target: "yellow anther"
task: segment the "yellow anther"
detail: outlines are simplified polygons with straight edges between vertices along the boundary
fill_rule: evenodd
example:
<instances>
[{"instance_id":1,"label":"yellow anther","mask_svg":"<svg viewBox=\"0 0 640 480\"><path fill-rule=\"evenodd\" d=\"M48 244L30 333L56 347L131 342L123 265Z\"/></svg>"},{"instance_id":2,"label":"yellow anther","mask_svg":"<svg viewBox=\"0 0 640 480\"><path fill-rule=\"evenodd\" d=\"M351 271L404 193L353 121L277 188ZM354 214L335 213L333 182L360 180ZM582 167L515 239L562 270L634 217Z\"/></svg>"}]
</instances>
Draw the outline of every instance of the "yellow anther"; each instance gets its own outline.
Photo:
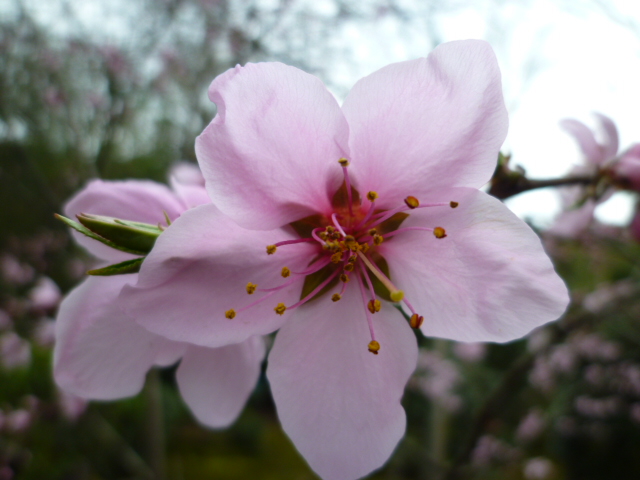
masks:
<instances>
[{"instance_id":1,"label":"yellow anther","mask_svg":"<svg viewBox=\"0 0 640 480\"><path fill-rule=\"evenodd\" d=\"M225 316L227 319L231 319L235 318L236 314L235 310L234 309L230 309L225 312Z\"/></svg>"},{"instance_id":2,"label":"yellow anther","mask_svg":"<svg viewBox=\"0 0 640 480\"><path fill-rule=\"evenodd\" d=\"M286 278L290 276L291 272L289 268L285 266L285 267L282 268L281 272L281 276L284 278Z\"/></svg>"},{"instance_id":3,"label":"yellow anther","mask_svg":"<svg viewBox=\"0 0 640 480\"><path fill-rule=\"evenodd\" d=\"M370 246L368 243L363 243L365 244L361 244L360 249L363 253L365 253L369 250Z\"/></svg>"},{"instance_id":4,"label":"yellow anther","mask_svg":"<svg viewBox=\"0 0 640 480\"><path fill-rule=\"evenodd\" d=\"M377 229L373 228L369 230L368 233L371 236L373 236L377 234Z\"/></svg>"},{"instance_id":5,"label":"yellow anther","mask_svg":"<svg viewBox=\"0 0 640 480\"><path fill-rule=\"evenodd\" d=\"M286 310L287 307L286 307L284 303L278 303L274 310L278 315L283 315L283 314Z\"/></svg>"},{"instance_id":6,"label":"yellow anther","mask_svg":"<svg viewBox=\"0 0 640 480\"><path fill-rule=\"evenodd\" d=\"M379 342L373 340L368 344L368 348L369 352L374 353L372 354L378 355L379 349L380 351L380 346Z\"/></svg>"},{"instance_id":7,"label":"yellow anther","mask_svg":"<svg viewBox=\"0 0 640 480\"><path fill-rule=\"evenodd\" d=\"M390 297L393 302L401 302L404 297L404 292L401 290L395 290L397 291L390 292Z\"/></svg>"},{"instance_id":8,"label":"yellow anther","mask_svg":"<svg viewBox=\"0 0 640 480\"><path fill-rule=\"evenodd\" d=\"M343 272L340 276L340 280L344 283L346 283L350 281L350 279L348 275L344 273Z\"/></svg>"},{"instance_id":9,"label":"yellow anther","mask_svg":"<svg viewBox=\"0 0 640 480\"><path fill-rule=\"evenodd\" d=\"M424 317L419 315L415 312L410 318L410 326L415 329L416 329L420 328L423 323L424 319Z\"/></svg>"},{"instance_id":10,"label":"yellow anther","mask_svg":"<svg viewBox=\"0 0 640 480\"><path fill-rule=\"evenodd\" d=\"M328 237L328 233L323 231L318 234L319 238L326 241Z\"/></svg>"},{"instance_id":11,"label":"yellow anther","mask_svg":"<svg viewBox=\"0 0 640 480\"><path fill-rule=\"evenodd\" d=\"M367 194L367 199L372 202L374 202L378 197L378 196L377 192L373 191L369 191Z\"/></svg>"},{"instance_id":12,"label":"yellow anther","mask_svg":"<svg viewBox=\"0 0 640 480\"><path fill-rule=\"evenodd\" d=\"M416 208L420 205L419 200L415 197L411 196L407 196L404 200L405 204L411 209L415 209Z\"/></svg>"},{"instance_id":13,"label":"yellow anther","mask_svg":"<svg viewBox=\"0 0 640 480\"><path fill-rule=\"evenodd\" d=\"M253 294L256 290L257 286L258 285L250 282L249 282L246 287L246 291L249 295Z\"/></svg>"},{"instance_id":14,"label":"yellow anther","mask_svg":"<svg viewBox=\"0 0 640 480\"><path fill-rule=\"evenodd\" d=\"M373 237L373 242L376 246L381 244L382 242L383 244L384 239L381 235L375 234Z\"/></svg>"},{"instance_id":15,"label":"yellow anther","mask_svg":"<svg viewBox=\"0 0 640 480\"><path fill-rule=\"evenodd\" d=\"M355 263L355 262L357 259L357 255L353 255L349 257L348 262L351 263Z\"/></svg>"},{"instance_id":16,"label":"yellow anther","mask_svg":"<svg viewBox=\"0 0 640 480\"><path fill-rule=\"evenodd\" d=\"M276 245L268 245L266 248L267 254L269 254L270 255L275 253L277 249Z\"/></svg>"},{"instance_id":17,"label":"yellow anther","mask_svg":"<svg viewBox=\"0 0 640 480\"><path fill-rule=\"evenodd\" d=\"M354 264L352 263L347 263L344 267L344 271L348 272L352 272L354 269Z\"/></svg>"},{"instance_id":18,"label":"yellow anther","mask_svg":"<svg viewBox=\"0 0 640 480\"><path fill-rule=\"evenodd\" d=\"M445 229L441 227L436 227L433 232L435 237L439 239L445 238L447 235Z\"/></svg>"},{"instance_id":19,"label":"yellow anther","mask_svg":"<svg viewBox=\"0 0 640 480\"><path fill-rule=\"evenodd\" d=\"M367 307L369 311L373 314L380 311L381 309L381 303L378 299L373 300L373 299L368 302Z\"/></svg>"},{"instance_id":20,"label":"yellow anther","mask_svg":"<svg viewBox=\"0 0 640 480\"><path fill-rule=\"evenodd\" d=\"M459 203L454 201L451 201L450 203L450 207L453 208L454 208L458 207Z\"/></svg>"},{"instance_id":21,"label":"yellow anther","mask_svg":"<svg viewBox=\"0 0 640 480\"><path fill-rule=\"evenodd\" d=\"M342 256L343 256L342 252L335 252L331 257L331 262L336 264L341 262L342 260Z\"/></svg>"},{"instance_id":22,"label":"yellow anther","mask_svg":"<svg viewBox=\"0 0 640 480\"><path fill-rule=\"evenodd\" d=\"M356 242L355 241L355 237L351 235L346 235L344 239L344 242L347 244Z\"/></svg>"},{"instance_id":23,"label":"yellow anther","mask_svg":"<svg viewBox=\"0 0 640 480\"><path fill-rule=\"evenodd\" d=\"M334 294L333 294L331 298L333 302L337 302L338 301L342 298L340 294L336 293Z\"/></svg>"},{"instance_id":24,"label":"yellow anther","mask_svg":"<svg viewBox=\"0 0 640 480\"><path fill-rule=\"evenodd\" d=\"M328 233L332 233L335 232L335 227L334 227L330 225L325 227L325 231Z\"/></svg>"},{"instance_id":25,"label":"yellow anther","mask_svg":"<svg viewBox=\"0 0 640 480\"><path fill-rule=\"evenodd\" d=\"M346 158L340 158L338 161L341 166L344 167L348 167L350 163Z\"/></svg>"}]
</instances>

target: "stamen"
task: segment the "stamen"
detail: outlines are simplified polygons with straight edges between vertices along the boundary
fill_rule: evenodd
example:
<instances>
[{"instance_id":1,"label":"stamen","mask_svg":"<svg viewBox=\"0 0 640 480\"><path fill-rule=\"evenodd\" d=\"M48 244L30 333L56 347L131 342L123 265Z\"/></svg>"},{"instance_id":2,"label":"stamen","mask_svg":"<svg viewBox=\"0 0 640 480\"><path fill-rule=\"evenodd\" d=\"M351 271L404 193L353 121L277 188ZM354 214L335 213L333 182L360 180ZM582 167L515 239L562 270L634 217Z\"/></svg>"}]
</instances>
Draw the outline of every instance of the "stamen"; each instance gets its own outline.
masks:
<instances>
[{"instance_id":1,"label":"stamen","mask_svg":"<svg viewBox=\"0 0 640 480\"><path fill-rule=\"evenodd\" d=\"M289 240L278 242L272 246L277 247L287 245L300 243L307 242L313 242L314 240L310 238L300 238L302 239Z\"/></svg>"},{"instance_id":2,"label":"stamen","mask_svg":"<svg viewBox=\"0 0 640 480\"><path fill-rule=\"evenodd\" d=\"M226 318L231 320L231 319L235 318L236 314L235 310L234 309L230 309L225 312L225 316Z\"/></svg>"},{"instance_id":3,"label":"stamen","mask_svg":"<svg viewBox=\"0 0 640 480\"><path fill-rule=\"evenodd\" d=\"M250 282L249 282L246 287L246 290L249 295L253 294L256 290L257 286L258 285Z\"/></svg>"},{"instance_id":4,"label":"stamen","mask_svg":"<svg viewBox=\"0 0 640 480\"><path fill-rule=\"evenodd\" d=\"M373 228L371 228L368 232L368 234L372 237L377 234L377 229Z\"/></svg>"},{"instance_id":5,"label":"stamen","mask_svg":"<svg viewBox=\"0 0 640 480\"><path fill-rule=\"evenodd\" d=\"M269 245L266 247L266 251L268 255L274 254L276 252L277 248L277 246L275 245Z\"/></svg>"},{"instance_id":6,"label":"stamen","mask_svg":"<svg viewBox=\"0 0 640 480\"><path fill-rule=\"evenodd\" d=\"M278 315L283 315L287 308L284 303L278 303L274 310Z\"/></svg>"},{"instance_id":7,"label":"stamen","mask_svg":"<svg viewBox=\"0 0 640 480\"><path fill-rule=\"evenodd\" d=\"M367 198L370 202L374 202L378 197L378 196L377 192L373 191L369 191L367 194Z\"/></svg>"},{"instance_id":8,"label":"stamen","mask_svg":"<svg viewBox=\"0 0 640 480\"><path fill-rule=\"evenodd\" d=\"M422 231L433 232L434 230L435 229L424 227L404 227L387 233L383 235L384 239L406 231Z\"/></svg>"},{"instance_id":9,"label":"stamen","mask_svg":"<svg viewBox=\"0 0 640 480\"><path fill-rule=\"evenodd\" d=\"M378 341L372 340L368 345L368 351L376 355L378 355L379 349L380 351L380 345Z\"/></svg>"},{"instance_id":10,"label":"stamen","mask_svg":"<svg viewBox=\"0 0 640 480\"><path fill-rule=\"evenodd\" d=\"M373 235L373 244L377 246L384 242L384 237L378 234L374 234L376 235Z\"/></svg>"},{"instance_id":11,"label":"stamen","mask_svg":"<svg viewBox=\"0 0 640 480\"><path fill-rule=\"evenodd\" d=\"M339 301L342 297L339 293L336 293L332 295L332 301L335 302Z\"/></svg>"},{"instance_id":12,"label":"stamen","mask_svg":"<svg viewBox=\"0 0 640 480\"><path fill-rule=\"evenodd\" d=\"M299 278L295 277L294 277L289 280L283 284L276 287L268 288L263 288L257 289L258 291L263 292L275 292L281 290L281 289L286 287L299 280Z\"/></svg>"},{"instance_id":13,"label":"stamen","mask_svg":"<svg viewBox=\"0 0 640 480\"><path fill-rule=\"evenodd\" d=\"M286 278L290 276L291 272L289 268L285 266L285 267L282 268L281 272L281 276L284 278Z\"/></svg>"},{"instance_id":14,"label":"stamen","mask_svg":"<svg viewBox=\"0 0 640 480\"><path fill-rule=\"evenodd\" d=\"M335 252L331 257L331 262L337 264L341 262L342 261L343 253L341 252Z\"/></svg>"},{"instance_id":15,"label":"stamen","mask_svg":"<svg viewBox=\"0 0 640 480\"><path fill-rule=\"evenodd\" d=\"M345 185L347 190L348 200L348 204L350 216L353 217L353 207L351 187L350 180L347 167L349 166L349 162L346 158L340 158L339 162L342 167L345 180Z\"/></svg>"},{"instance_id":16,"label":"stamen","mask_svg":"<svg viewBox=\"0 0 640 480\"><path fill-rule=\"evenodd\" d=\"M333 222L335 226L341 234L344 237L348 236L347 235L337 220L337 216L334 212L331 216Z\"/></svg>"},{"instance_id":17,"label":"stamen","mask_svg":"<svg viewBox=\"0 0 640 480\"><path fill-rule=\"evenodd\" d=\"M376 340L372 317L368 309L365 309L365 314L369 329L371 338L371 342L369 344L369 349L372 353L377 354L377 350L379 350L379 344ZM357 277L360 290L362 295L363 303L367 304L366 294L364 285L360 277ZM377 347L376 351L372 351L371 347L374 342Z\"/></svg>"},{"instance_id":18,"label":"stamen","mask_svg":"<svg viewBox=\"0 0 640 480\"><path fill-rule=\"evenodd\" d=\"M416 197L412 196L407 196L404 200L405 204L411 209L413 209L417 208L420 204L419 200Z\"/></svg>"},{"instance_id":19,"label":"stamen","mask_svg":"<svg viewBox=\"0 0 640 480\"><path fill-rule=\"evenodd\" d=\"M404 294L402 290L398 289L384 273L363 254L360 252L357 253L369 269L381 282L388 290L390 293L390 298L395 302L399 302L404 298Z\"/></svg>"},{"instance_id":20,"label":"stamen","mask_svg":"<svg viewBox=\"0 0 640 480\"><path fill-rule=\"evenodd\" d=\"M449 204L451 208L457 208L459 205L459 203L454 201L451 201Z\"/></svg>"},{"instance_id":21,"label":"stamen","mask_svg":"<svg viewBox=\"0 0 640 480\"><path fill-rule=\"evenodd\" d=\"M298 275L305 275L303 276L309 275L323 268L330 263L330 259L325 257L320 260L316 262L308 269L301 272L292 272L293 274Z\"/></svg>"},{"instance_id":22,"label":"stamen","mask_svg":"<svg viewBox=\"0 0 640 480\"><path fill-rule=\"evenodd\" d=\"M344 271L348 272L352 272L354 269L354 264L352 263L347 263L343 268Z\"/></svg>"},{"instance_id":23,"label":"stamen","mask_svg":"<svg viewBox=\"0 0 640 480\"><path fill-rule=\"evenodd\" d=\"M447 235L445 229L441 227L436 227L433 231L435 237L439 239L445 238Z\"/></svg>"},{"instance_id":24,"label":"stamen","mask_svg":"<svg viewBox=\"0 0 640 480\"><path fill-rule=\"evenodd\" d=\"M420 328L423 323L424 319L424 317L419 315L415 312L410 318L410 326L415 329L416 329Z\"/></svg>"},{"instance_id":25,"label":"stamen","mask_svg":"<svg viewBox=\"0 0 640 480\"><path fill-rule=\"evenodd\" d=\"M264 301L276 293L282 288L288 285L284 285L271 290L263 296L255 301L241 308L233 312L234 317L236 313L241 313ZM265 291L262 289L258 289L258 291Z\"/></svg>"},{"instance_id":26,"label":"stamen","mask_svg":"<svg viewBox=\"0 0 640 480\"><path fill-rule=\"evenodd\" d=\"M376 297L374 288L370 278L365 267L361 264L359 264L361 272L365 279L370 292L372 301L376 300Z\"/></svg>"},{"instance_id":27,"label":"stamen","mask_svg":"<svg viewBox=\"0 0 640 480\"><path fill-rule=\"evenodd\" d=\"M350 279L348 275L344 273L339 276L340 280L345 284L350 281Z\"/></svg>"},{"instance_id":28,"label":"stamen","mask_svg":"<svg viewBox=\"0 0 640 480\"><path fill-rule=\"evenodd\" d=\"M377 299L373 300L370 300L367 305L368 310L373 314L380 311L381 309L381 302Z\"/></svg>"}]
</instances>

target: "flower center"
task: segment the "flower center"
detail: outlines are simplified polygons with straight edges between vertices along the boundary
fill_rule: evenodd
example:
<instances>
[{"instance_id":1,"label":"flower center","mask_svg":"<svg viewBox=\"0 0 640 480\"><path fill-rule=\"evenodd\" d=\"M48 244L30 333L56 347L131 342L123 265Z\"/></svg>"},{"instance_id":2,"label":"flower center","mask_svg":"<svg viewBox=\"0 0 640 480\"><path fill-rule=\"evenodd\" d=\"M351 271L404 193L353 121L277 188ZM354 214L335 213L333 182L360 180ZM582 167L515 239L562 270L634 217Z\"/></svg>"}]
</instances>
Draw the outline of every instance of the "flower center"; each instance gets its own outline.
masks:
<instances>
[{"instance_id":1,"label":"flower center","mask_svg":"<svg viewBox=\"0 0 640 480\"><path fill-rule=\"evenodd\" d=\"M319 247L317 255L310 260L306 269L300 272L293 272L286 266L282 267L281 276L288 280L274 288L258 288L257 284L249 282L245 291L250 295L261 291L261 298L237 310L231 309L225 312L226 318L233 319L238 314L266 300L296 282L301 283L301 293L299 302L289 306L278 302L274 309L276 314L281 315L329 292L334 291L330 298L333 302L341 301L352 279L358 285L370 334L369 351L377 355L381 346L376 339L373 316L382 309L380 299L398 304L402 302L411 311L410 326L419 329L424 319L416 311L401 289L392 282L387 262L378 249L381 244L404 232L416 230L430 232L438 239L444 239L447 235L443 227L400 227L409 216L408 211L429 207L458 207L458 202L422 204L413 196L406 197L403 204L393 209L385 210L376 208L377 192L369 191L363 203L358 191L351 184L348 171L349 161L343 158L338 162L343 169L344 181L332 199L332 212L328 214L318 214L309 216L290 224L298 235L298 239L286 240L266 247L267 255L276 254L277 248L307 242L316 243Z\"/></svg>"}]
</instances>

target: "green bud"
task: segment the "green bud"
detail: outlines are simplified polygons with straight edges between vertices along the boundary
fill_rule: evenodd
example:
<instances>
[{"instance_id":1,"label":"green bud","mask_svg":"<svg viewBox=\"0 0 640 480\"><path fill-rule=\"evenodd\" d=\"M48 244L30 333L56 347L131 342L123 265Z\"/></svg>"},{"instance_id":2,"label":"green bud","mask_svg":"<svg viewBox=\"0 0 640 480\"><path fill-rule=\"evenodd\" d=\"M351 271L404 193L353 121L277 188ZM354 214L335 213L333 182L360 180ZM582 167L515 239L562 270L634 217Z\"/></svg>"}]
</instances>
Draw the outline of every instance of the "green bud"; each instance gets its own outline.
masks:
<instances>
[{"instance_id":1,"label":"green bud","mask_svg":"<svg viewBox=\"0 0 640 480\"><path fill-rule=\"evenodd\" d=\"M92 232L120 247L124 247L128 250L141 254L146 254L150 252L158 236L162 233L162 229L158 226L103 216L87 214L77 214L78 221L85 227Z\"/></svg>"}]
</instances>

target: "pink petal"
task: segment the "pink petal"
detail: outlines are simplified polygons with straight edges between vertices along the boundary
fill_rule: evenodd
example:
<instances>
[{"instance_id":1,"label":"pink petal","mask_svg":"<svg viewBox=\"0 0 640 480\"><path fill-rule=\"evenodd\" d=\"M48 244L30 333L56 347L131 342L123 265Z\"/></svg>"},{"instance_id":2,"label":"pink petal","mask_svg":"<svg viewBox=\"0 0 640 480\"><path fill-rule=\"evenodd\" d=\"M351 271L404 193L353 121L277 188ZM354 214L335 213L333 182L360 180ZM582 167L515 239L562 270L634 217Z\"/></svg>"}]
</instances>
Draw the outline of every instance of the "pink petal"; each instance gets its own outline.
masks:
<instances>
[{"instance_id":1,"label":"pink petal","mask_svg":"<svg viewBox=\"0 0 640 480\"><path fill-rule=\"evenodd\" d=\"M605 134L605 140L601 147L604 156L606 160L611 160L616 156L619 146L619 137L617 128L614 122L608 117L600 113L594 112L594 114L599 121Z\"/></svg>"},{"instance_id":2,"label":"pink petal","mask_svg":"<svg viewBox=\"0 0 640 480\"><path fill-rule=\"evenodd\" d=\"M62 302L56 321L56 341L54 353L54 376L57 384L66 391L85 398L109 400L134 395L140 390L144 382L146 373L166 348L172 351L176 348L168 340L148 332L119 310L116 300L119 292L124 285L133 280L131 274L111 277L90 277L70 293Z\"/></svg>"},{"instance_id":3,"label":"pink petal","mask_svg":"<svg viewBox=\"0 0 640 480\"><path fill-rule=\"evenodd\" d=\"M93 180L70 200L65 207L64 211L66 216L75 220L75 216L80 213L88 213L108 216L152 224L165 223L164 212L166 212L172 220L178 217L185 208L177 197L164 185L149 181L139 181L135 180L106 182L101 180ZM112 262L122 261L133 258L132 255L112 249L100 243L74 231L73 235L77 242L97 257Z\"/></svg>"},{"instance_id":4,"label":"pink petal","mask_svg":"<svg viewBox=\"0 0 640 480\"><path fill-rule=\"evenodd\" d=\"M358 82L345 100L343 108L351 133L349 146L352 154L354 175L361 193L373 190L380 193L380 206L396 206L407 195L421 196L435 189L451 186L479 187L490 179L496 165L499 150L507 134L508 118L502 95L500 73L494 53L488 43L476 40L445 43L438 47L426 58L389 65Z\"/></svg>"},{"instance_id":5,"label":"pink petal","mask_svg":"<svg viewBox=\"0 0 640 480\"><path fill-rule=\"evenodd\" d=\"M575 238L587 229L593 220L596 207L598 205L595 200L589 198L583 205L576 208L570 208L561 213L554 221L550 228L546 231L554 235L566 238Z\"/></svg>"},{"instance_id":6,"label":"pink petal","mask_svg":"<svg viewBox=\"0 0 640 480\"><path fill-rule=\"evenodd\" d=\"M336 101L319 79L295 68L276 63L260 63L232 69L217 77L209 87L209 98L217 104L218 114L196 141L196 152L212 201L226 214L245 227L264 230L276 228L313 213L329 211L331 197L341 183L341 174L338 159L347 156L348 126Z\"/></svg>"},{"instance_id":7,"label":"pink petal","mask_svg":"<svg viewBox=\"0 0 640 480\"><path fill-rule=\"evenodd\" d=\"M595 165L599 165L603 163L608 159L600 146L596 141L593 133L585 124L573 119L565 119L560 122L560 126L575 139L582 152L590 163Z\"/></svg>"},{"instance_id":8,"label":"pink petal","mask_svg":"<svg viewBox=\"0 0 640 480\"><path fill-rule=\"evenodd\" d=\"M171 169L169 179L171 187L179 199L183 202L185 210L197 206L210 203L209 197L205 187L204 179L199 169L196 165L186 162L180 162Z\"/></svg>"},{"instance_id":9,"label":"pink petal","mask_svg":"<svg viewBox=\"0 0 640 480\"><path fill-rule=\"evenodd\" d=\"M300 308L296 319L284 325L278 333L269 358L267 373L282 426L311 467L324 480L347 480L359 478L380 467L389 457L404 434L406 419L400 402L406 382L416 366L417 358L416 340L407 323L391 306L387 305L373 317L376 336L381 346L378 356L371 354L367 348L370 338L365 315L365 308L353 281L341 301L333 303L326 296Z\"/></svg>"},{"instance_id":10,"label":"pink petal","mask_svg":"<svg viewBox=\"0 0 640 480\"><path fill-rule=\"evenodd\" d=\"M317 252L318 247L306 244L281 247L274 255L267 255L265 247L278 241L291 239L292 235L281 230L265 231L245 230L226 217L214 206L210 204L187 211L160 235L153 249L142 265L138 283L124 288L120 298L124 309L142 325L151 331L171 339L211 347L217 347L241 342L254 335L262 335L275 331L288 318L289 314L277 315L273 309L280 302L290 305L297 301L301 291L302 281L285 288L265 301L248 310L241 312L231 321L224 316L228 309L238 310L261 297L262 293L246 294L246 285L250 282L257 283L259 288L272 288L287 282L280 275L282 267L287 266L293 271L300 271L306 268L309 261Z\"/></svg>"},{"instance_id":11,"label":"pink petal","mask_svg":"<svg viewBox=\"0 0 640 480\"><path fill-rule=\"evenodd\" d=\"M630 147L622 156L619 161L615 163L613 168L616 175L621 180L629 185L629 187L637 191L640 191L640 144L635 144Z\"/></svg>"},{"instance_id":12,"label":"pink petal","mask_svg":"<svg viewBox=\"0 0 640 480\"><path fill-rule=\"evenodd\" d=\"M182 397L198 420L205 425L215 428L227 427L238 417L257 382L260 375L260 367L265 354L264 341L258 337L253 337L242 343L218 348L190 346L181 362L176 374L176 378Z\"/></svg>"},{"instance_id":13,"label":"pink petal","mask_svg":"<svg viewBox=\"0 0 640 480\"><path fill-rule=\"evenodd\" d=\"M409 217L402 226L444 227L447 238L438 239L429 232L409 231L398 234L380 246L380 252L388 261L393 282L405 292L405 296L425 319L422 328L425 335L472 342L483 341L505 342L521 337L540 325L556 319L563 313L569 301L566 287L555 271L536 234L499 201L480 191L468 189L452 189L435 195L441 199L460 202L458 208L441 207L425 208ZM425 202L435 198L424 198Z\"/></svg>"}]
</instances>

